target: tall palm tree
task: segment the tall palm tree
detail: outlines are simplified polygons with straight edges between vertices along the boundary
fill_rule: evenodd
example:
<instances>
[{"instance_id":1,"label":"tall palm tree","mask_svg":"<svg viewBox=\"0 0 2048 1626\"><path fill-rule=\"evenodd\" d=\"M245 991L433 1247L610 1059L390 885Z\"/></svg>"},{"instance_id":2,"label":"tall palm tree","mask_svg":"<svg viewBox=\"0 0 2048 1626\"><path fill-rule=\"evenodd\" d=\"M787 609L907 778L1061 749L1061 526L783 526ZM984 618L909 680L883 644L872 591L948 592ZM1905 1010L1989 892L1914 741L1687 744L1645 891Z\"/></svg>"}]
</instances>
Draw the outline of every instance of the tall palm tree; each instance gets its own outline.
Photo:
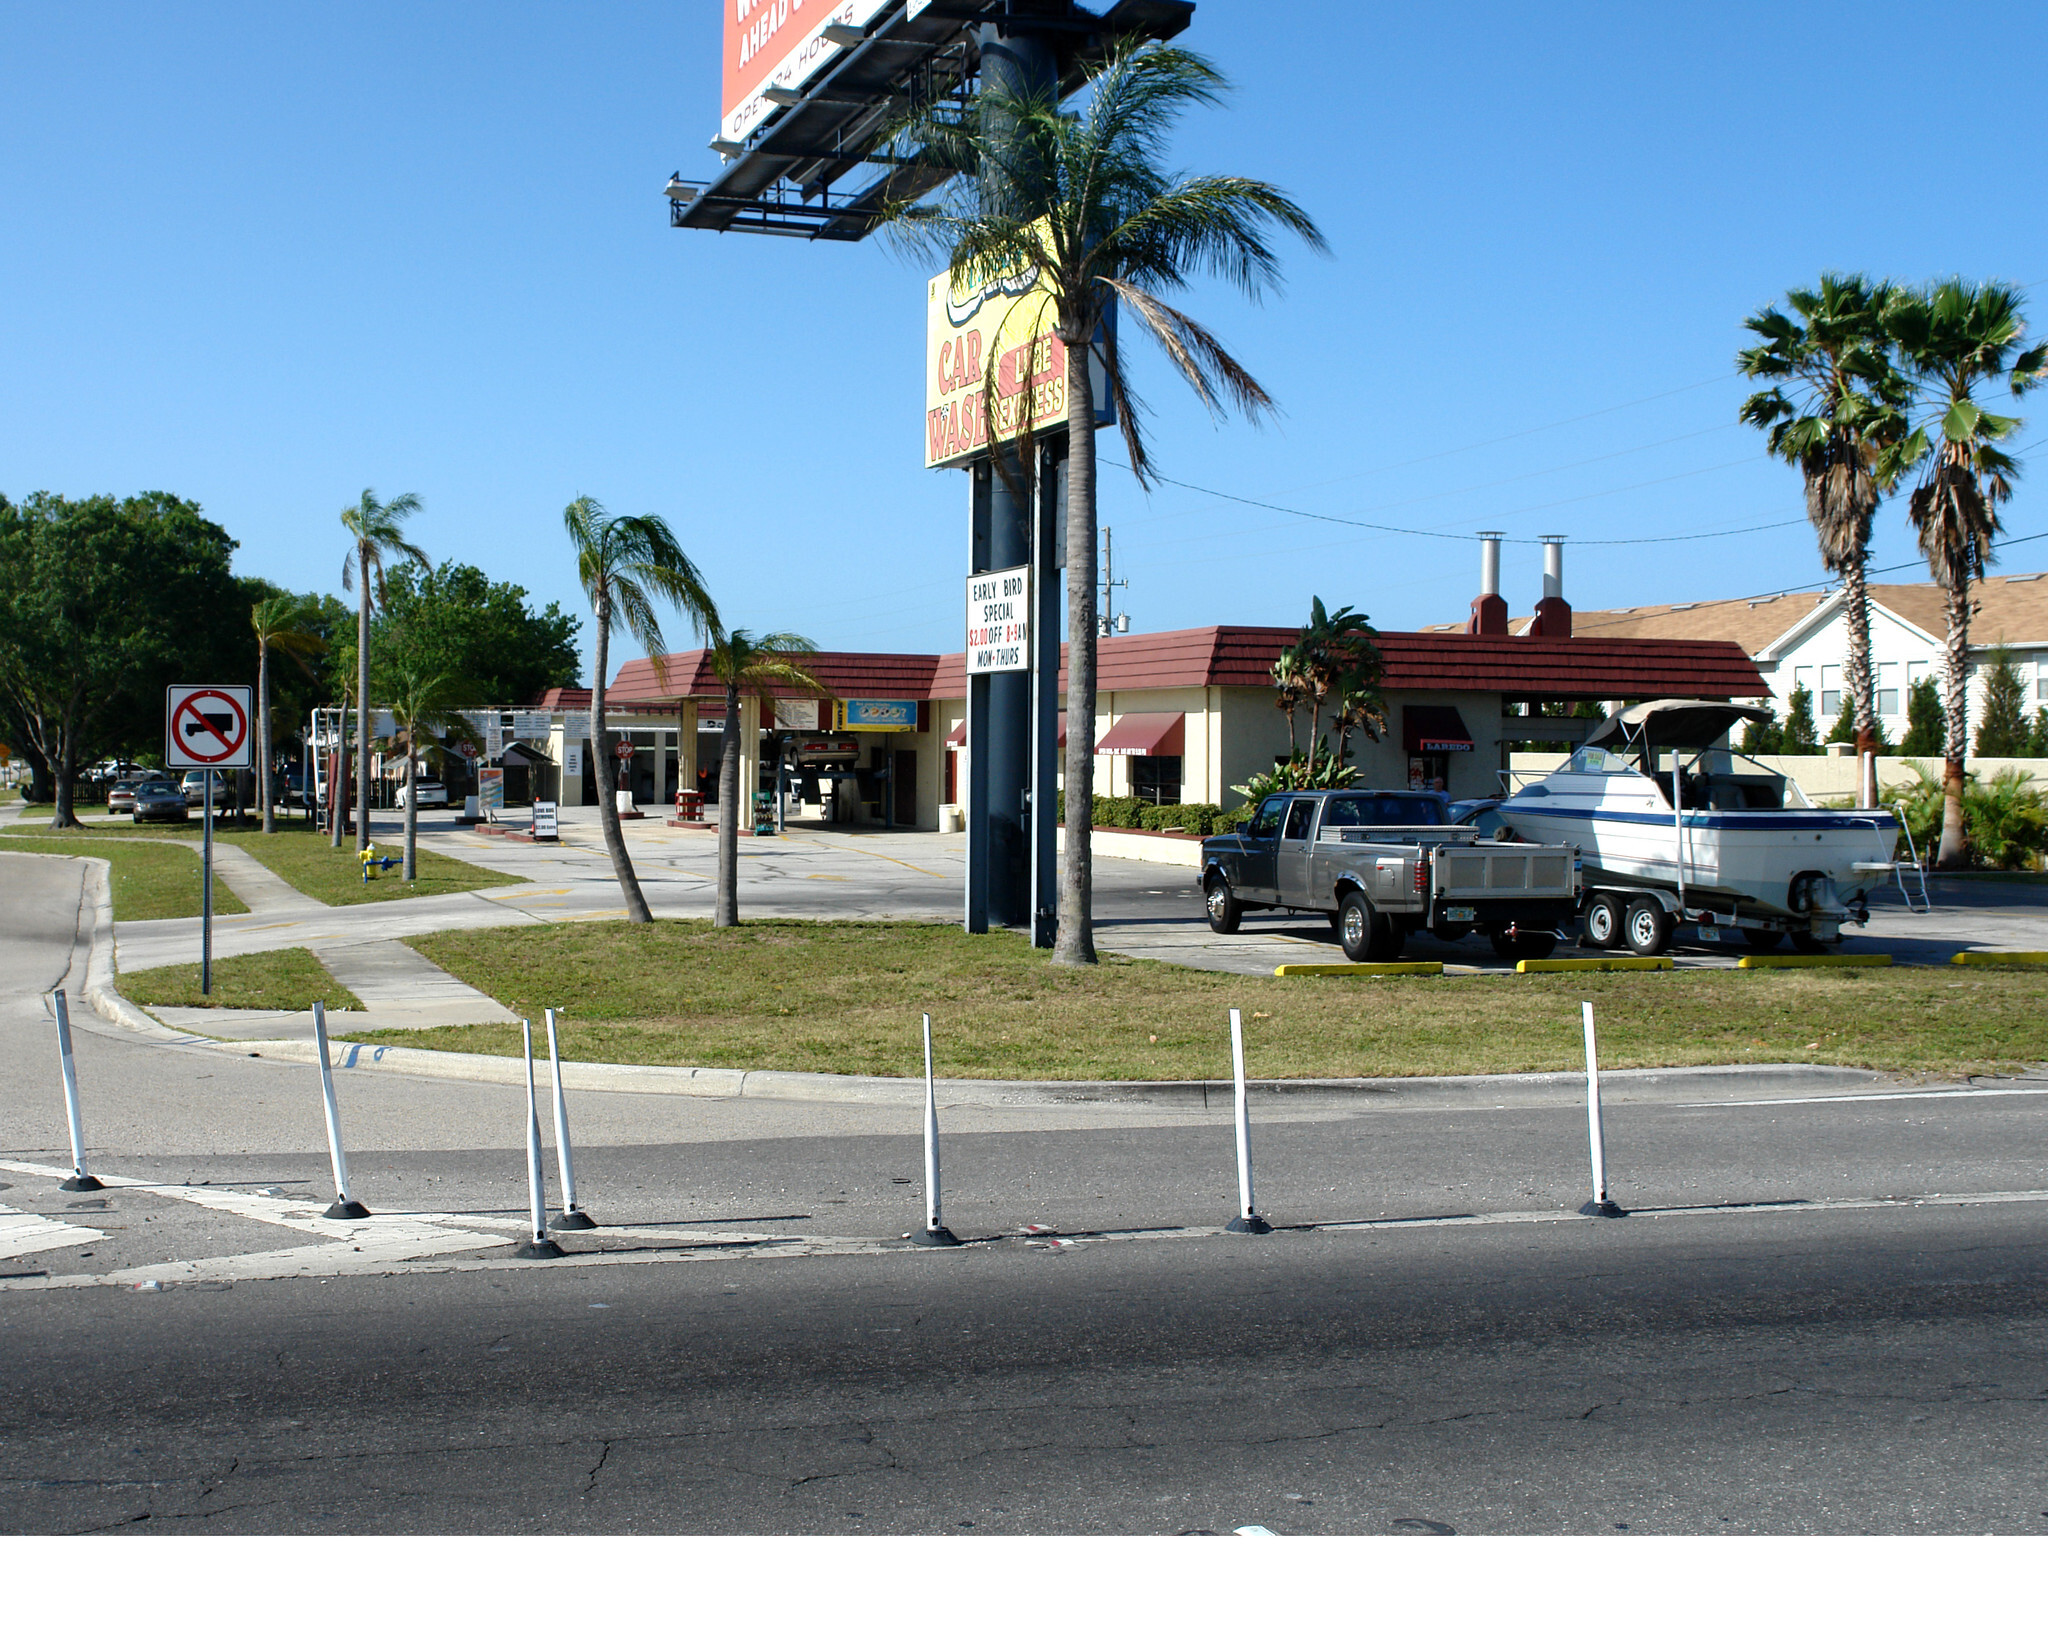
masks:
<instances>
[{"instance_id":1,"label":"tall palm tree","mask_svg":"<svg viewBox=\"0 0 2048 1626\"><path fill-rule=\"evenodd\" d=\"M428 568L427 554L404 538L402 524L423 507L415 493L405 493L387 503L380 503L372 490L365 488L358 503L344 510L339 518L352 537L342 576L344 589L356 584L360 591L358 617L358 651L355 699L357 714L355 793L358 852L369 845L369 701L370 631L373 591L378 604L383 603L386 554L394 555L396 561Z\"/></svg>"},{"instance_id":2,"label":"tall palm tree","mask_svg":"<svg viewBox=\"0 0 2048 1626\"><path fill-rule=\"evenodd\" d=\"M1824 273L1817 289L1793 289L1785 296L1791 315L1771 305L1747 319L1745 326L1762 341L1737 353L1738 368L1747 377L1773 381L1742 404L1740 421L1768 430L1768 451L1799 470L1824 566L1841 578L1846 633L1845 678L1861 752L1876 749L1877 731L1866 574L1875 512L1882 497L1898 483L1883 454L1906 435L1910 386L1895 366L1883 315L1895 292L1887 283Z\"/></svg>"},{"instance_id":3,"label":"tall palm tree","mask_svg":"<svg viewBox=\"0 0 2048 1626\"><path fill-rule=\"evenodd\" d=\"M464 675L416 656L396 661L387 675L389 703L399 743L405 748L405 802L402 879L411 883L417 876L417 765L422 754L443 754L440 739L450 734L482 744L459 708L472 699L472 685Z\"/></svg>"},{"instance_id":4,"label":"tall palm tree","mask_svg":"<svg viewBox=\"0 0 2048 1626\"><path fill-rule=\"evenodd\" d=\"M575 552L579 580L591 602L595 618L593 676L589 719L590 750L599 787L598 804L603 837L632 922L645 924L652 918L625 846L613 792L612 759L604 725L609 636L616 617L657 663L668 653L653 604L660 599L679 609L700 636L710 637L718 628L718 613L700 574L659 515L613 516L589 496L579 496L566 507L563 520Z\"/></svg>"},{"instance_id":5,"label":"tall palm tree","mask_svg":"<svg viewBox=\"0 0 2048 1626\"><path fill-rule=\"evenodd\" d=\"M1311 708L1310 762L1312 766L1323 744L1322 711L1335 699L1342 710L1344 693L1360 663L1368 655L1375 676L1380 661L1368 617L1348 605L1333 614L1327 611L1319 596L1312 596L1311 620L1302 627L1293 652Z\"/></svg>"},{"instance_id":6,"label":"tall palm tree","mask_svg":"<svg viewBox=\"0 0 2048 1626\"><path fill-rule=\"evenodd\" d=\"M743 695L756 696L771 708L776 688L820 696L830 692L802 663L802 657L816 653L816 643L796 633L782 632L757 636L739 628L729 632L714 628L707 641L706 658L711 671L724 688L725 702L718 799L718 854L713 923L715 927L737 926L737 846L741 817L750 814L752 787L741 785L742 746L741 703Z\"/></svg>"},{"instance_id":7,"label":"tall palm tree","mask_svg":"<svg viewBox=\"0 0 2048 1626\"><path fill-rule=\"evenodd\" d=\"M302 600L283 594L263 598L251 607L251 625L259 649L258 690L258 789L262 807L262 830L267 834L275 832L274 802L272 778L270 659L273 652L289 656L312 677L314 658L326 651L325 640L304 626L309 606Z\"/></svg>"},{"instance_id":8,"label":"tall palm tree","mask_svg":"<svg viewBox=\"0 0 2048 1626\"><path fill-rule=\"evenodd\" d=\"M1112 49L1078 111L1062 111L1057 89L1018 91L986 74L974 103L962 113L932 107L910 115L897 137L900 156L919 156L961 177L929 204L903 205L892 219L907 241L935 252L963 285L1035 273L1064 351L1069 453L1067 502L1068 736L1064 774L1066 829L1054 963L1093 964L1091 834L1097 633L1095 400L1089 357L1100 359L1131 468L1143 485L1152 468L1118 345L1103 325L1115 300L1155 339L1212 414L1233 403L1253 420L1273 405L1265 390L1205 327L1159 298L1201 272L1219 275L1254 299L1281 280L1268 230L1279 226L1320 250L1324 239L1304 210L1271 184L1235 176L1177 176L1161 168L1166 135L1181 112L1219 102L1228 83L1205 59L1170 46L1124 43ZM990 421L998 421L997 347L992 347L982 391Z\"/></svg>"},{"instance_id":9,"label":"tall palm tree","mask_svg":"<svg viewBox=\"0 0 2048 1626\"><path fill-rule=\"evenodd\" d=\"M2048 344L2020 352L2025 333L2022 293L2008 284L1951 278L1919 293L1896 297L1887 311L1887 328L1914 377L1920 420L1890 454L1890 470L1898 477L1917 472L1918 480L1908 499L1908 514L1934 582L1943 590L1945 608L1943 821L1936 866L1953 869L1966 863L1967 834L1962 803L1968 742L1967 672L1971 588L1993 561L1999 504L2008 500L2019 463L1999 446L2020 428L2023 420L1988 413L1974 396L1979 388L2003 382L2016 397L2034 386L2048 369Z\"/></svg>"}]
</instances>

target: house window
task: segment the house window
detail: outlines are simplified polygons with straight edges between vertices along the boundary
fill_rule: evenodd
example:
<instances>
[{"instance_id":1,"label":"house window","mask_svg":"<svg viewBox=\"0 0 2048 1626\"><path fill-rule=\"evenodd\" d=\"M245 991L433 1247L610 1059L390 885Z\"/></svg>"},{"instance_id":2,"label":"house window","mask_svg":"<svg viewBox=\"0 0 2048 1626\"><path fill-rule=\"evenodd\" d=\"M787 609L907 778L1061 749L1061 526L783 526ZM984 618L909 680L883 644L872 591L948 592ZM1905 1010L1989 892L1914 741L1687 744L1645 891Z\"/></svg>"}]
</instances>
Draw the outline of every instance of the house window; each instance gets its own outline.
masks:
<instances>
[{"instance_id":1,"label":"house window","mask_svg":"<svg viewBox=\"0 0 2048 1626\"><path fill-rule=\"evenodd\" d=\"M1813 688L1813 668L1809 666L1802 666L1793 668L1793 688L1803 688L1812 694Z\"/></svg>"},{"instance_id":2,"label":"house window","mask_svg":"<svg viewBox=\"0 0 2048 1626\"><path fill-rule=\"evenodd\" d=\"M1173 805L1181 802L1182 757L1176 756L1129 757L1132 792L1139 800L1155 805Z\"/></svg>"},{"instance_id":3,"label":"house window","mask_svg":"<svg viewBox=\"0 0 2048 1626\"><path fill-rule=\"evenodd\" d=\"M1839 665L1822 665L1821 670L1821 686L1819 696L1819 716L1832 718L1842 710L1841 671Z\"/></svg>"},{"instance_id":4,"label":"house window","mask_svg":"<svg viewBox=\"0 0 2048 1626\"><path fill-rule=\"evenodd\" d=\"M1897 685L1899 662L1882 662L1877 664L1877 679L1876 704L1878 715L1886 717L1898 715L1900 710L1900 698Z\"/></svg>"},{"instance_id":5,"label":"house window","mask_svg":"<svg viewBox=\"0 0 2048 1626\"><path fill-rule=\"evenodd\" d=\"M2036 682L2037 700L2048 705L2048 666L2038 669L2040 673Z\"/></svg>"},{"instance_id":6,"label":"house window","mask_svg":"<svg viewBox=\"0 0 2048 1626\"><path fill-rule=\"evenodd\" d=\"M1911 688L1929 677L1930 663L1925 661L1907 662L1907 688Z\"/></svg>"}]
</instances>

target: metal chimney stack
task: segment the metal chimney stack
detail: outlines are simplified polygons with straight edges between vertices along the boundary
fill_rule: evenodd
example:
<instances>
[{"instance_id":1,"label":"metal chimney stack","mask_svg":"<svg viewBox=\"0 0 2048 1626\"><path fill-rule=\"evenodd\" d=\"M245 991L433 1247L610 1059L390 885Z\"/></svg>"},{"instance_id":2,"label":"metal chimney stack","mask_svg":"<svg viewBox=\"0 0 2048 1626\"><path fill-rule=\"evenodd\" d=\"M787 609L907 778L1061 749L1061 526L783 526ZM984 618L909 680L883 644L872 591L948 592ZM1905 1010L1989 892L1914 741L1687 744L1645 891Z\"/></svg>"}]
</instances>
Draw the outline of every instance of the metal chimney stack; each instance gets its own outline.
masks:
<instances>
[{"instance_id":1,"label":"metal chimney stack","mask_svg":"<svg viewBox=\"0 0 2048 1626\"><path fill-rule=\"evenodd\" d=\"M1552 534L1540 537L1544 549L1542 595L1528 630L1531 636L1568 638L1572 636L1572 615L1570 606L1563 596L1563 535Z\"/></svg>"},{"instance_id":2,"label":"metal chimney stack","mask_svg":"<svg viewBox=\"0 0 2048 1626\"><path fill-rule=\"evenodd\" d=\"M1466 630L1468 634L1505 636L1509 631L1507 606L1499 591L1502 532L1481 532L1481 594L1472 601Z\"/></svg>"}]
</instances>

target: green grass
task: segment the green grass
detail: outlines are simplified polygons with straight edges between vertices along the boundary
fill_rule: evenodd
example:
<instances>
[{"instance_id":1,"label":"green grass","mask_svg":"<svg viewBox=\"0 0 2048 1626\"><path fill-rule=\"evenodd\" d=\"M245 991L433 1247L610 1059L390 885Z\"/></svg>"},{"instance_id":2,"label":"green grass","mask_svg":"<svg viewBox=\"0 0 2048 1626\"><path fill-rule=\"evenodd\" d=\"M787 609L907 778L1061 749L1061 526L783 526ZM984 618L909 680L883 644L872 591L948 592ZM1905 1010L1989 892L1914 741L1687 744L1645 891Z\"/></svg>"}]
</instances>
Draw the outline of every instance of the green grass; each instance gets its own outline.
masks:
<instances>
[{"instance_id":1,"label":"green grass","mask_svg":"<svg viewBox=\"0 0 2048 1626\"><path fill-rule=\"evenodd\" d=\"M112 908L116 922L195 917L202 913L200 854L194 849L172 843L111 840L68 834L39 838L10 837L0 844L0 853L20 851L106 858L110 862ZM213 912L217 915L247 914L247 907L216 873L212 889Z\"/></svg>"},{"instance_id":2,"label":"green grass","mask_svg":"<svg viewBox=\"0 0 2048 1626\"><path fill-rule=\"evenodd\" d=\"M214 961L211 995L200 994L200 967L195 963L116 975L118 991L133 1002L144 1005L273 1010L310 1010L313 1001L324 1001L329 1010L362 1010L362 1006L349 991L337 983L309 950L294 948L230 957Z\"/></svg>"},{"instance_id":3,"label":"green grass","mask_svg":"<svg viewBox=\"0 0 2048 1626\"><path fill-rule=\"evenodd\" d=\"M418 880L409 884L399 878L399 867L373 871L373 878L365 885L352 838L345 837L341 849L331 847L326 833L300 826L270 834L236 831L223 838L250 855L291 886L326 904L346 905L474 890L517 883L520 877L484 868L419 848L417 858ZM403 856L402 837L375 841L379 855Z\"/></svg>"},{"instance_id":4,"label":"green grass","mask_svg":"<svg viewBox=\"0 0 2048 1626\"><path fill-rule=\"evenodd\" d=\"M1566 976L1280 980L1206 973L1149 961L1112 960L1092 971L1060 970L1009 933L970 937L951 925L769 922L720 932L693 921L643 927L602 922L432 934L412 944L445 969L537 1021L544 1005L562 1007L565 1055L580 1060L914 1076L921 1068L918 1014L931 1012L939 1069L948 1076L1056 1079L1212 1079L1229 1074L1227 1009L1244 1010L1248 1067L1260 1078L1399 1076L1575 1069L1583 1065L1579 1002L1591 997L1599 1010L1603 1064L1614 1068L1743 1062L1820 1062L1947 1074L2011 1069L2048 1058L2048 990L2038 970L1953 968L1771 973L1687 972L1592 980ZM476 1026L387 1035L394 1044L515 1054L517 1030Z\"/></svg>"}]
</instances>

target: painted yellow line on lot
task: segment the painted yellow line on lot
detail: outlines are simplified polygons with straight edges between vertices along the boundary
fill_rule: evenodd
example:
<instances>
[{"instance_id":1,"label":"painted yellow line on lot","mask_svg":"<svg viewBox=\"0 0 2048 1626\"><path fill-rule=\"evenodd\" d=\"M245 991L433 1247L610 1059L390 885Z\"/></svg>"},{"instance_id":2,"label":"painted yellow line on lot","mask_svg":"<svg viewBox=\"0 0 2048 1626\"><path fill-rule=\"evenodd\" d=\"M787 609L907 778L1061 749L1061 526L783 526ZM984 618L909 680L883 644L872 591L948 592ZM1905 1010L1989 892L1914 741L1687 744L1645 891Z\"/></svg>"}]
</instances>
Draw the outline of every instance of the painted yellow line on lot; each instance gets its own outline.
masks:
<instances>
[{"instance_id":1,"label":"painted yellow line on lot","mask_svg":"<svg viewBox=\"0 0 2048 1626\"><path fill-rule=\"evenodd\" d=\"M1748 955L1737 960L1737 968L1745 970L1768 969L1888 967L1894 963L1890 954L1863 954L1833 955L1824 954L1796 955Z\"/></svg>"},{"instance_id":2,"label":"painted yellow line on lot","mask_svg":"<svg viewBox=\"0 0 2048 1626\"><path fill-rule=\"evenodd\" d=\"M1375 977L1409 975L1441 975L1445 969L1441 962L1410 962L1354 963L1347 962L1339 964L1288 964L1275 967L1275 977L1302 976L1358 976Z\"/></svg>"},{"instance_id":3,"label":"painted yellow line on lot","mask_svg":"<svg viewBox=\"0 0 2048 1626\"><path fill-rule=\"evenodd\" d=\"M1667 971L1674 968L1674 959L1667 957L1630 957L1607 959L1570 958L1566 959L1519 960L1514 968L1517 973L1626 972Z\"/></svg>"},{"instance_id":4,"label":"painted yellow line on lot","mask_svg":"<svg viewBox=\"0 0 2048 1626\"><path fill-rule=\"evenodd\" d=\"M1959 965L2012 964L2048 964L2048 951L1963 951L1953 955L1950 964Z\"/></svg>"}]
</instances>

